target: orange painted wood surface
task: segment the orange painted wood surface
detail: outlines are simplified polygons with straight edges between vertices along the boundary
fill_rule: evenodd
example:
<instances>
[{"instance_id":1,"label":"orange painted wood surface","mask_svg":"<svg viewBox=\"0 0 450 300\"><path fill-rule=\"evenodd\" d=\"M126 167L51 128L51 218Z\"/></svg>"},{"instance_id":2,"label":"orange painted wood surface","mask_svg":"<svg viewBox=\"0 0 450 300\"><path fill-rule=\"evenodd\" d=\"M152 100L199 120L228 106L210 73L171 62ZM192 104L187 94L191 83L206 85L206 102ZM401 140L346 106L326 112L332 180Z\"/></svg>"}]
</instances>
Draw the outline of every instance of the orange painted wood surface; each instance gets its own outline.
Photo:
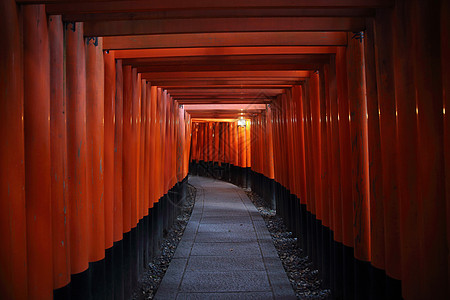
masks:
<instances>
[{"instance_id":1,"label":"orange painted wood surface","mask_svg":"<svg viewBox=\"0 0 450 300\"><path fill-rule=\"evenodd\" d=\"M28 298L37 299L41 297L48 298L52 297L53 283L52 236L48 233L52 233L51 170L50 119L50 57L47 19L44 5L31 5L23 8L23 34L24 50L23 54L24 80L24 124L25 146L25 192L26 214L27 246L28 290Z\"/></svg>"}]
</instances>

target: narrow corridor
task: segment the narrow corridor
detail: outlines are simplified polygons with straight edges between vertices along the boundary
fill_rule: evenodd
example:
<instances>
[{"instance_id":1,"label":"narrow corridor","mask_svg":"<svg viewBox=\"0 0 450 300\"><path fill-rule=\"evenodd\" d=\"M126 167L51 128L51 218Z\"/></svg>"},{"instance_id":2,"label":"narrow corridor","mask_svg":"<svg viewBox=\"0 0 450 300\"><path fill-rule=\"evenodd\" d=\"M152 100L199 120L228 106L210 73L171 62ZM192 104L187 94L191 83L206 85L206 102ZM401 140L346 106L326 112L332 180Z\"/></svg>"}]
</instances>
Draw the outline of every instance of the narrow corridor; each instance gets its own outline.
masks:
<instances>
[{"instance_id":1,"label":"narrow corridor","mask_svg":"<svg viewBox=\"0 0 450 300\"><path fill-rule=\"evenodd\" d=\"M295 295L272 242L271 237L262 218L243 190L229 183L202 177L190 176L188 181L197 188L197 194L195 206L193 212L182 239L176 251L175 255L156 295L156 299L271 299L276 298L295 299Z\"/></svg>"}]
</instances>

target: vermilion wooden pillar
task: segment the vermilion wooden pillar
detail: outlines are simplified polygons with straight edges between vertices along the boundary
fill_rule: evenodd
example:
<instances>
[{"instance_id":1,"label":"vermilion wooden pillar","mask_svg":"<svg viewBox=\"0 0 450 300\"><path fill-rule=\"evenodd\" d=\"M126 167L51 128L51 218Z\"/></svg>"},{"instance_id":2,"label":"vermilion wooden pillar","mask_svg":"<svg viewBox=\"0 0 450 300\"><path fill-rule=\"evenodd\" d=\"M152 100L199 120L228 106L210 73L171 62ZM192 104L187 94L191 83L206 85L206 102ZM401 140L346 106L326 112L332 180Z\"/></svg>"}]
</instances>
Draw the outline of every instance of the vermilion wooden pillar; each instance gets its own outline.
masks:
<instances>
[{"instance_id":1,"label":"vermilion wooden pillar","mask_svg":"<svg viewBox=\"0 0 450 300\"><path fill-rule=\"evenodd\" d=\"M140 254L139 243L139 228L137 228L137 224L139 221L140 199L141 200L139 175L141 166L140 147L140 129L141 121L140 123L141 103L141 80L136 68L132 68L132 128L131 132L133 145L132 150L129 154L131 161L131 192L131 256L131 288L133 289L137 282L139 275L139 263Z\"/></svg>"},{"instance_id":2,"label":"vermilion wooden pillar","mask_svg":"<svg viewBox=\"0 0 450 300\"><path fill-rule=\"evenodd\" d=\"M302 117L302 121L304 129L304 133L305 169L305 183L306 187L305 196L305 202L307 211L310 211L313 186L311 182L312 178L311 173L311 157L310 153L311 149L310 138L310 122L309 111L310 103L308 95L309 95L309 80L304 82L302 93L302 108L303 112ZM312 240L309 236L307 239L308 243ZM307 251L311 251L310 250L308 245ZM307 234L310 233L308 229ZM307 226L308 226L309 222L308 221Z\"/></svg>"},{"instance_id":3,"label":"vermilion wooden pillar","mask_svg":"<svg viewBox=\"0 0 450 300\"><path fill-rule=\"evenodd\" d=\"M342 226L342 217L341 176L340 151L340 145L339 122L338 118L339 114L338 99L338 88L336 62L336 55L330 58L329 78L330 108L330 121L331 146L330 150L331 154L331 175L332 197L333 219L332 228L333 226L333 235L334 241L332 241L333 249L334 263L332 277L332 289L334 289L334 296L342 298L343 295L342 270L343 266L342 245L343 241Z\"/></svg>"},{"instance_id":4,"label":"vermilion wooden pillar","mask_svg":"<svg viewBox=\"0 0 450 300\"><path fill-rule=\"evenodd\" d=\"M27 262L25 191L24 146L23 109L23 79L21 34L18 7L14 0L0 1L0 33L4 43L0 48L0 90L5 91L0 94L0 131L2 138L0 142L0 233L2 245L0 252L0 291L3 297L10 299L26 299L28 295L27 280Z\"/></svg>"},{"instance_id":5,"label":"vermilion wooden pillar","mask_svg":"<svg viewBox=\"0 0 450 300\"><path fill-rule=\"evenodd\" d=\"M89 258L92 288L92 296L95 298L104 296L106 291L105 286L105 220L104 216L105 212L104 197L104 74L103 51L103 42L102 38L92 38L86 37L86 119L87 157L86 188L88 200L88 212L89 216L88 220L89 224L88 231L90 250Z\"/></svg>"},{"instance_id":6,"label":"vermilion wooden pillar","mask_svg":"<svg viewBox=\"0 0 450 300\"><path fill-rule=\"evenodd\" d=\"M410 1L402 0L396 2L393 31L395 88L397 135L397 150L398 154L397 161L398 189L400 204L400 218L401 250L402 296L406 299L422 299L426 296L421 293L422 273L420 269L421 256L417 242L418 224L417 177L417 165L418 161L417 154L417 129L415 87L413 75L412 36L411 27L412 21L410 11Z\"/></svg>"},{"instance_id":7,"label":"vermilion wooden pillar","mask_svg":"<svg viewBox=\"0 0 450 300\"><path fill-rule=\"evenodd\" d=\"M145 102L146 100L145 119L145 145L144 149L145 155L145 171L144 177L145 203L145 210L144 215L148 215L148 209L151 208L151 193L150 189L151 183L150 179L151 157L151 124L152 120L151 119L151 111L152 107L151 98L152 96L151 91L152 91L150 83L146 81L146 97Z\"/></svg>"},{"instance_id":8,"label":"vermilion wooden pillar","mask_svg":"<svg viewBox=\"0 0 450 300\"><path fill-rule=\"evenodd\" d=\"M220 126L219 128L220 123L219 122L215 122L214 127L214 162L219 162L219 157L220 147L219 143L220 137Z\"/></svg>"},{"instance_id":9,"label":"vermilion wooden pillar","mask_svg":"<svg viewBox=\"0 0 450 300\"><path fill-rule=\"evenodd\" d=\"M123 219L124 221L123 210L123 96L124 88L122 60L116 60L115 64L116 68L115 83L116 81L115 96L115 106L114 117L115 122L114 131L114 217L113 215L114 223L114 232L113 241L116 242L122 239L124 228Z\"/></svg>"},{"instance_id":10,"label":"vermilion wooden pillar","mask_svg":"<svg viewBox=\"0 0 450 300\"><path fill-rule=\"evenodd\" d=\"M124 297L129 297L132 289L132 267L131 256L133 244L132 243L132 235L131 231L133 226L132 215L133 217L132 208L136 189L135 180L135 163L136 159L135 154L135 141L133 133L133 122L132 73L132 68L128 65L124 65L123 68L123 154L122 158L123 164L123 195L122 193L123 204L123 272L122 270L123 277Z\"/></svg>"},{"instance_id":11,"label":"vermilion wooden pillar","mask_svg":"<svg viewBox=\"0 0 450 300\"><path fill-rule=\"evenodd\" d=\"M158 201L162 195L162 182L163 176L161 168L162 164L162 156L161 152L162 142L163 142L161 120L162 122L161 111L162 104L161 93L161 88L157 88L156 97L156 113L155 122L156 126L155 131L155 142L156 140L155 147L155 177L156 201Z\"/></svg>"},{"instance_id":12,"label":"vermilion wooden pillar","mask_svg":"<svg viewBox=\"0 0 450 300\"><path fill-rule=\"evenodd\" d=\"M146 86L146 80L140 78L140 95L141 103L140 107L138 124L140 124L139 137L140 142L138 151L137 151L140 158L139 169L137 173L137 180L139 184L139 191L138 206L139 204L138 213L138 222L143 218L145 207L144 209L146 198L145 200L144 178L146 162L145 161L145 134L146 126L145 124L146 120L145 115L147 91Z\"/></svg>"},{"instance_id":13,"label":"vermilion wooden pillar","mask_svg":"<svg viewBox=\"0 0 450 300\"><path fill-rule=\"evenodd\" d=\"M140 111L141 103L140 74L137 73L137 69L133 67L132 72L132 140L133 144L132 152L129 153L131 161L132 167L132 174L131 176L132 180L131 184L132 184L131 192L132 190L131 207L131 226L132 228L136 227L138 220L138 213L140 201L139 174L141 165L141 157L139 156L140 148Z\"/></svg>"},{"instance_id":14,"label":"vermilion wooden pillar","mask_svg":"<svg viewBox=\"0 0 450 300\"><path fill-rule=\"evenodd\" d=\"M312 199L313 205L313 212L318 220L322 220L322 205L321 196L322 192L321 187L321 177L320 179L321 166L320 153L321 155L320 146L320 103L319 76L318 72L313 72L310 76L310 91L309 95L310 99L311 115L311 134L312 150L311 154L312 158L312 173L314 177L314 195Z\"/></svg>"},{"instance_id":15,"label":"vermilion wooden pillar","mask_svg":"<svg viewBox=\"0 0 450 300\"><path fill-rule=\"evenodd\" d=\"M319 81L320 107L319 126L318 130L320 131L320 168L319 175L321 179L321 186L322 218L322 223L324 227L329 227L329 189L330 185L328 183L328 153L327 142L328 138L327 131L328 124L327 105L328 98L327 75L325 72L325 65L319 72ZM328 270L324 270L324 272L328 272Z\"/></svg>"},{"instance_id":16,"label":"vermilion wooden pillar","mask_svg":"<svg viewBox=\"0 0 450 300\"><path fill-rule=\"evenodd\" d=\"M28 5L23 7L24 77L24 122L25 144L25 177L27 240L28 292L29 299L51 298L53 289L52 243L51 182L50 174L51 170L50 131L50 65L48 31L44 5Z\"/></svg>"},{"instance_id":17,"label":"vermilion wooden pillar","mask_svg":"<svg viewBox=\"0 0 450 300\"><path fill-rule=\"evenodd\" d=\"M386 35L385 33L392 29L392 12L379 10L376 17L375 36L376 41L375 45L377 61L377 79L380 131L381 141L382 183L384 213L385 255L385 266L386 274L390 277L397 280L401 280L400 225L400 220L399 201L397 177L397 149L391 146L397 143L396 122L395 87L393 46L392 35ZM392 286L391 282L388 280L387 293L387 297L401 297L399 287Z\"/></svg>"},{"instance_id":18,"label":"vermilion wooden pillar","mask_svg":"<svg viewBox=\"0 0 450 300\"><path fill-rule=\"evenodd\" d=\"M246 120L246 131L245 135L246 147L246 167L249 168L251 167L251 122L250 120Z\"/></svg>"},{"instance_id":19,"label":"vermilion wooden pillar","mask_svg":"<svg viewBox=\"0 0 450 300\"><path fill-rule=\"evenodd\" d=\"M87 170L86 175L87 183L86 187L88 199L89 226L88 231L89 237L90 253L89 258L90 262L94 262L104 259L105 234L104 205L104 99L104 71L102 38L86 38L86 103L87 159Z\"/></svg>"},{"instance_id":20,"label":"vermilion wooden pillar","mask_svg":"<svg viewBox=\"0 0 450 300\"><path fill-rule=\"evenodd\" d=\"M384 287L385 283L384 271L385 267L385 241L384 210L382 190L383 179L381 153L380 129L379 116L379 106L377 88L377 72L375 56L375 40L373 19L368 19L366 33L364 38L365 58L366 91L367 103L368 131L369 166L370 190L371 245L371 263L375 268L371 278L372 290L377 293L379 298L385 298L385 291ZM393 101L392 105L396 104Z\"/></svg>"},{"instance_id":21,"label":"vermilion wooden pillar","mask_svg":"<svg viewBox=\"0 0 450 300\"><path fill-rule=\"evenodd\" d=\"M161 105L161 146L161 170L160 170L162 178L161 187L161 196L165 195L167 191L168 176L169 174L167 169L168 153L165 149L171 146L169 145L168 130L168 116L167 118L168 113L167 92L166 90L162 90L160 101Z\"/></svg>"},{"instance_id":22,"label":"vermilion wooden pillar","mask_svg":"<svg viewBox=\"0 0 450 300\"><path fill-rule=\"evenodd\" d=\"M353 213L351 169L351 148L352 142L350 138L350 115L348 97L347 76L346 53L346 47L338 47L336 55L336 61L338 105L339 141L340 146L341 184L342 218L343 258L343 287L344 299L353 299L354 276L353 275L353 248L354 244L353 235Z\"/></svg>"},{"instance_id":23,"label":"vermilion wooden pillar","mask_svg":"<svg viewBox=\"0 0 450 300\"><path fill-rule=\"evenodd\" d=\"M443 99L444 134L445 173L446 185L447 228L447 246L450 250L450 120L446 109L450 109L450 58L444 54L446 53L450 53L450 2L443 0L441 0L441 53L442 75ZM448 260L448 269L447 273L448 279L448 292L450 295L450 257Z\"/></svg>"},{"instance_id":24,"label":"vermilion wooden pillar","mask_svg":"<svg viewBox=\"0 0 450 300\"><path fill-rule=\"evenodd\" d=\"M230 147L229 140L229 123L227 122L228 123L224 123L224 135L223 133L224 141L224 162L228 164L229 164L229 156L230 150L229 145Z\"/></svg>"},{"instance_id":25,"label":"vermilion wooden pillar","mask_svg":"<svg viewBox=\"0 0 450 300\"><path fill-rule=\"evenodd\" d=\"M116 83L116 74L115 57L114 52L105 51L103 55L104 59L104 137L104 185L105 219L105 248L108 249L113 246L114 210L115 171L114 157L115 149L114 145L115 135L115 105Z\"/></svg>"},{"instance_id":26,"label":"vermilion wooden pillar","mask_svg":"<svg viewBox=\"0 0 450 300\"><path fill-rule=\"evenodd\" d=\"M238 160L238 166L241 167L245 167L246 160L245 141L245 127L241 126L238 126L238 153L239 151Z\"/></svg>"},{"instance_id":27,"label":"vermilion wooden pillar","mask_svg":"<svg viewBox=\"0 0 450 300\"><path fill-rule=\"evenodd\" d=\"M197 151L198 147L198 140L197 142L198 136L198 123L192 123L192 138L190 155L191 161L195 163L198 162L198 155Z\"/></svg>"},{"instance_id":28,"label":"vermilion wooden pillar","mask_svg":"<svg viewBox=\"0 0 450 300\"><path fill-rule=\"evenodd\" d=\"M150 98L151 103L150 106L150 163L149 161L150 167L150 199L150 203L151 201L150 207L152 208L154 204L158 201L157 192L155 187L158 174L157 173L156 164L157 160L156 153L157 153L156 148L157 143L156 139L157 117L157 86L151 86L150 93L151 93Z\"/></svg>"},{"instance_id":29,"label":"vermilion wooden pillar","mask_svg":"<svg viewBox=\"0 0 450 300\"><path fill-rule=\"evenodd\" d=\"M232 136L233 152L234 158L233 156L234 165L237 166L239 165L239 156L238 137L238 127L236 122L233 122L232 125Z\"/></svg>"},{"instance_id":30,"label":"vermilion wooden pillar","mask_svg":"<svg viewBox=\"0 0 450 300\"><path fill-rule=\"evenodd\" d=\"M70 232L71 273L74 274L80 273L86 270L88 266L88 222L86 186L86 75L85 46L83 36L83 23L68 23L66 29L66 87L67 119L68 189ZM86 288L82 283L79 287L82 294L87 292L80 287ZM76 252L76 256L71 254Z\"/></svg>"},{"instance_id":31,"label":"vermilion wooden pillar","mask_svg":"<svg viewBox=\"0 0 450 300\"><path fill-rule=\"evenodd\" d=\"M298 164L299 170L299 190L300 196L299 194L300 203L306 204L306 190L305 155L305 139L303 111L303 86L299 85L294 87L297 105L296 116L295 114L297 131L298 146L299 166Z\"/></svg>"},{"instance_id":32,"label":"vermilion wooden pillar","mask_svg":"<svg viewBox=\"0 0 450 300\"><path fill-rule=\"evenodd\" d=\"M423 275L422 282L424 296L432 294L437 298L445 299L449 298L447 283L448 250L446 244L442 242L447 238L446 229L446 212L442 209L446 206L445 195L443 125L442 110L443 106L442 91L440 35L438 29L441 25L439 20L440 10L439 1L429 1L425 2L414 0L412 12L413 52L417 123L418 145L418 188L419 228L418 237L423 259L422 269Z\"/></svg>"},{"instance_id":33,"label":"vermilion wooden pillar","mask_svg":"<svg viewBox=\"0 0 450 300\"><path fill-rule=\"evenodd\" d=\"M273 137L272 116L272 108L268 106L267 111L266 127L265 128L267 135L267 140L268 150L267 155L268 173L267 175L270 179L274 179L274 164L273 143Z\"/></svg>"},{"instance_id":34,"label":"vermilion wooden pillar","mask_svg":"<svg viewBox=\"0 0 450 300\"><path fill-rule=\"evenodd\" d=\"M105 238L105 276L106 280L105 297L110 298L114 297L114 258L113 254L114 228L114 156L115 151L114 146L115 118L115 106L116 78L115 57L114 52L104 51L103 55L104 63L104 198Z\"/></svg>"},{"instance_id":35,"label":"vermilion wooden pillar","mask_svg":"<svg viewBox=\"0 0 450 300\"><path fill-rule=\"evenodd\" d=\"M123 229L124 233L128 233L132 227L132 211L133 191L135 191L135 187L133 179L135 174L134 173L133 162L135 159L135 146L132 129L133 123L133 112L132 89L132 73L131 66L125 65L123 68Z\"/></svg>"},{"instance_id":36,"label":"vermilion wooden pillar","mask_svg":"<svg viewBox=\"0 0 450 300\"><path fill-rule=\"evenodd\" d=\"M324 154L323 157L325 172L322 173L324 177L323 186L324 191L326 191L323 196L324 206L324 224L325 226L323 234L323 238L324 244L323 248L324 254L323 258L324 264L324 275L322 276L324 285L331 287L334 276L332 277L334 270L333 246L332 242L333 236L333 223L334 213L332 197L333 197L332 174L331 145L331 110L330 87L330 69L333 67L326 63L323 67L323 80L325 104L325 118L322 117L323 144L326 144L323 150Z\"/></svg>"},{"instance_id":37,"label":"vermilion wooden pillar","mask_svg":"<svg viewBox=\"0 0 450 300\"><path fill-rule=\"evenodd\" d=\"M67 222L69 205L67 197L67 173L66 106L64 91L64 36L62 18L61 16L50 16L48 20L49 30L50 58L50 121L51 163L51 181L52 208L53 268L53 288L56 289L66 286L70 281L70 266L69 229L70 222Z\"/></svg>"},{"instance_id":38,"label":"vermilion wooden pillar","mask_svg":"<svg viewBox=\"0 0 450 300\"><path fill-rule=\"evenodd\" d=\"M353 34L352 32L348 37L347 60L347 79L349 93L348 94L350 113L350 127L352 146L352 186L353 217L355 268L355 298L360 299L367 297L368 290L367 281L369 262L371 257L370 248L370 214L369 183L368 156L367 121L367 101L365 93L364 62L364 45L362 39L363 32Z\"/></svg>"},{"instance_id":39,"label":"vermilion wooden pillar","mask_svg":"<svg viewBox=\"0 0 450 300\"><path fill-rule=\"evenodd\" d=\"M123 98L124 90L123 71L122 60L119 59L115 61L116 70L115 81L115 105L114 118L115 122L114 131L114 211L113 217L114 221L113 230L113 241L115 246L113 255L114 265L114 279L113 283L114 287L114 297L120 299L124 298L124 289L123 272L121 271L123 268L123 236L124 230L123 199L123 116ZM115 270L120 270L119 272Z\"/></svg>"}]
</instances>

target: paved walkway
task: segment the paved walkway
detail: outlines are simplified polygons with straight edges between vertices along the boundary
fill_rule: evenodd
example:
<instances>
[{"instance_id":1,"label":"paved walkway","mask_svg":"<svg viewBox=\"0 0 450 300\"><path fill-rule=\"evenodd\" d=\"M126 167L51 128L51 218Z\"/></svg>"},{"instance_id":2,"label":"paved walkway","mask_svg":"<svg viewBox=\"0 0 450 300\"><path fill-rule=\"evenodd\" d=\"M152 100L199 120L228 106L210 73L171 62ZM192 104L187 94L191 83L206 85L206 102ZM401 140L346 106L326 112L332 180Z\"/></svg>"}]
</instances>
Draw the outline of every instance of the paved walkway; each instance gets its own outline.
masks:
<instances>
[{"instance_id":1,"label":"paved walkway","mask_svg":"<svg viewBox=\"0 0 450 300\"><path fill-rule=\"evenodd\" d=\"M255 207L242 189L228 183L207 178L190 176L189 183L195 186L197 190L196 202L191 217L169 267L163 279L156 295L156 299L295 299L295 295L275 249L264 221Z\"/></svg>"}]
</instances>

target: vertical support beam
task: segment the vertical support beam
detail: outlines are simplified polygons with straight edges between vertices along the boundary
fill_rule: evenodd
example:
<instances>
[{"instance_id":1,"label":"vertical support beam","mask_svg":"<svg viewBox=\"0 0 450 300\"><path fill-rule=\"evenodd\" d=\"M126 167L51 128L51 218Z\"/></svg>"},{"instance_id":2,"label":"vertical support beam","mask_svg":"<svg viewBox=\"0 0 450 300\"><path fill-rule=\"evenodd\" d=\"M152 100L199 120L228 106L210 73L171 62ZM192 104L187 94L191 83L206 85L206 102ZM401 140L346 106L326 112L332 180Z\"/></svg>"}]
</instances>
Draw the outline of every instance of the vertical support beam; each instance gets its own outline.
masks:
<instances>
[{"instance_id":1,"label":"vertical support beam","mask_svg":"<svg viewBox=\"0 0 450 300\"><path fill-rule=\"evenodd\" d=\"M334 241L332 241L333 246L334 268L332 283L332 290L334 286L334 296L337 298L343 298L343 283L342 279L343 263L342 249L343 237L342 221L341 172L340 149L339 117L338 96L338 88L336 62L336 55L330 58L329 78L330 108L330 116L331 146L330 150L331 154L331 167L332 171L331 176L332 195L333 219L333 223Z\"/></svg>"},{"instance_id":2,"label":"vertical support beam","mask_svg":"<svg viewBox=\"0 0 450 300\"><path fill-rule=\"evenodd\" d=\"M59 14L59 16L50 16L49 20L50 68L50 126L51 158L51 177L52 217L53 257L53 288L56 289L66 286L70 281L70 258L69 237L70 231L68 219L68 213L69 205L67 197L67 157L66 104L64 92L65 83L64 64L64 36L62 18Z\"/></svg>"},{"instance_id":3,"label":"vertical support beam","mask_svg":"<svg viewBox=\"0 0 450 300\"><path fill-rule=\"evenodd\" d=\"M382 177L382 195L384 211L385 263L385 267L386 273L390 278L387 282L386 290L388 298L397 298L401 297L400 283L401 275L400 226L400 218L397 176L397 149L391 146L397 143L396 120L395 89L393 46L393 38L391 34L384 34L392 29L392 11L377 10L375 33L375 42L378 90L379 121L381 149ZM391 281L393 279L397 280L398 282Z\"/></svg>"},{"instance_id":4,"label":"vertical support beam","mask_svg":"<svg viewBox=\"0 0 450 300\"><path fill-rule=\"evenodd\" d=\"M444 53L450 53L450 1L441 0L441 55L442 72L443 102L444 132L445 177L446 193L446 201L447 213L446 217L447 221L447 248L450 249L450 119L448 113L445 111L450 109L450 60L448 55ZM449 252L447 273L448 281L448 294L450 294L450 254Z\"/></svg>"},{"instance_id":5,"label":"vertical support beam","mask_svg":"<svg viewBox=\"0 0 450 300\"><path fill-rule=\"evenodd\" d=\"M412 4L413 8L412 12L413 52L416 104L418 144L418 186L419 230L418 234L423 260L422 270L423 274L422 284L424 296L432 293L434 297L444 299L448 298L447 289L447 267L448 252L447 245L441 241L447 239L446 227L445 196L443 126L442 110L443 106L442 91L440 35L440 22L439 18L440 12L439 1L429 1L425 2L416 0Z\"/></svg>"},{"instance_id":6,"label":"vertical support beam","mask_svg":"<svg viewBox=\"0 0 450 300\"><path fill-rule=\"evenodd\" d=\"M319 72L313 72L310 77L310 91L309 95L310 99L311 124L312 162L312 171L314 178L314 189L312 201L313 203L313 209L312 213L316 215L316 219L321 220L322 216L321 195L321 187L320 172L321 168L320 157L320 120L320 99L319 76Z\"/></svg>"},{"instance_id":7,"label":"vertical support beam","mask_svg":"<svg viewBox=\"0 0 450 300\"><path fill-rule=\"evenodd\" d=\"M113 237L114 230L113 229L115 221L114 217L114 213L115 179L115 164L114 160L115 150L114 144L115 140L115 105L116 83L116 74L115 57L114 52L106 51L103 53L104 63L104 132L104 184L105 218L105 248L108 249L113 246L114 236Z\"/></svg>"},{"instance_id":8,"label":"vertical support beam","mask_svg":"<svg viewBox=\"0 0 450 300\"><path fill-rule=\"evenodd\" d=\"M139 154L140 150L140 115L141 99L140 92L141 94L140 83L140 74L138 74L136 68L132 68L132 75L131 79L132 91L132 124L131 128L132 142L133 144L132 151L127 154L130 156L132 169L131 184L131 227L135 228L137 224L139 216L138 215L140 194L139 191L139 182L138 178L140 167L140 158Z\"/></svg>"},{"instance_id":9,"label":"vertical support beam","mask_svg":"<svg viewBox=\"0 0 450 300\"><path fill-rule=\"evenodd\" d=\"M115 122L114 127L114 212L113 217L114 223L113 232L113 240L115 247L113 256L114 258L114 297L118 299L123 299L124 297L123 264L123 255L124 245L123 236L124 231L123 196L123 111L123 104L124 86L122 60L117 59L115 63L116 68L115 83L115 91L114 118Z\"/></svg>"},{"instance_id":10,"label":"vertical support beam","mask_svg":"<svg viewBox=\"0 0 450 300\"><path fill-rule=\"evenodd\" d=\"M105 226L104 183L104 73L103 50L103 39L95 37L91 38L85 38L86 44L86 123L87 157L86 188L88 200L88 212L89 216L88 220L89 226L88 231L90 251L89 255L91 279L92 296L96 298L104 296L105 292Z\"/></svg>"},{"instance_id":11,"label":"vertical support beam","mask_svg":"<svg viewBox=\"0 0 450 300\"><path fill-rule=\"evenodd\" d=\"M7 299L24 299L28 298L27 277L27 259L25 187L24 144L23 79L21 34L18 7L14 0L0 1L0 34L4 43L0 48L0 91L0 121L0 133L2 137L0 144L0 235L2 239L2 246L0 251L0 293Z\"/></svg>"},{"instance_id":12,"label":"vertical support beam","mask_svg":"<svg viewBox=\"0 0 450 300\"><path fill-rule=\"evenodd\" d=\"M115 175L114 170L114 163L115 113L116 72L115 61L115 57L114 52L106 51L103 52L104 66L104 198L105 238L105 255L106 263L105 267L106 277L106 298L113 298L114 284L113 244L114 240L114 187L115 189L114 179Z\"/></svg>"},{"instance_id":13,"label":"vertical support beam","mask_svg":"<svg viewBox=\"0 0 450 300\"><path fill-rule=\"evenodd\" d=\"M380 127L379 118L379 100L377 90L377 73L375 57L375 44L374 19L372 18L367 20L367 26L364 39L365 58L366 89L368 125L369 172L370 186L370 196L371 240L371 263L374 268L371 279L371 291L377 294L376 298L385 298L385 276L384 272L385 266L385 243L384 210L382 190L383 178L382 168ZM391 105L395 105L394 100Z\"/></svg>"},{"instance_id":14,"label":"vertical support beam","mask_svg":"<svg viewBox=\"0 0 450 300\"><path fill-rule=\"evenodd\" d=\"M50 149L50 65L48 31L44 5L28 5L23 7L24 75L24 121L25 143L25 177L27 240L28 286L28 298L35 299L41 297L52 298L53 283L52 246L51 180L50 175L51 170Z\"/></svg>"},{"instance_id":15,"label":"vertical support beam","mask_svg":"<svg viewBox=\"0 0 450 300\"><path fill-rule=\"evenodd\" d=\"M273 142L273 137L272 110L272 106L268 105L267 112L266 127L265 127L267 134L267 141L268 147L267 158L268 170L268 174L266 174L270 179L274 179L274 163ZM262 133L260 136L262 137Z\"/></svg>"},{"instance_id":16,"label":"vertical support beam","mask_svg":"<svg viewBox=\"0 0 450 300\"><path fill-rule=\"evenodd\" d=\"M143 179L143 187L145 196L144 211L144 215L148 215L148 210L150 207L150 157L151 159L150 152L150 140L151 136L150 133L150 126L151 118L150 120L151 102L151 87L149 83L145 80L145 93L146 97L142 100L144 104L143 106L144 116L144 120L145 134L144 132L145 141L143 150L145 157L145 167Z\"/></svg>"},{"instance_id":17,"label":"vertical support beam","mask_svg":"<svg viewBox=\"0 0 450 300\"><path fill-rule=\"evenodd\" d=\"M124 86L123 73L122 60L118 59L115 63L116 69L115 82L116 86L115 90L114 121L114 183L114 232L113 241L117 242L122 239L124 231L124 226L123 222L124 218L123 213L123 100Z\"/></svg>"},{"instance_id":18,"label":"vertical support beam","mask_svg":"<svg viewBox=\"0 0 450 300\"><path fill-rule=\"evenodd\" d=\"M89 247L88 240L88 213L86 189L86 77L85 46L83 36L83 23L68 23L66 27L66 87L67 119L68 189L68 200L70 204L69 210L70 228L70 253L76 253L76 255L71 255L71 274L77 274L75 282L72 278L71 292L74 296L85 297L89 297L89 285L87 273L79 274L88 268L88 251Z\"/></svg>"},{"instance_id":19,"label":"vertical support beam","mask_svg":"<svg viewBox=\"0 0 450 300\"><path fill-rule=\"evenodd\" d=\"M131 66L125 65L123 68L123 201L124 233L128 233L131 229L132 225L131 217L132 213L131 211L132 207L134 185L133 184L133 160L136 158L133 150L135 145L133 139L132 131L133 119L132 83L132 73Z\"/></svg>"},{"instance_id":20,"label":"vertical support beam","mask_svg":"<svg viewBox=\"0 0 450 300\"><path fill-rule=\"evenodd\" d=\"M410 1L401 0L396 2L395 15L393 30L394 58L395 94L396 106L397 138L396 146L398 155L397 162L398 190L400 202L400 221L401 249L402 297L406 299L422 299L426 296L421 293L421 281L422 273L420 269L421 254L417 241L418 224L417 177L418 168L417 147L417 124L415 96L415 87L413 75L412 36L411 28L412 22L410 8Z\"/></svg>"},{"instance_id":21,"label":"vertical support beam","mask_svg":"<svg viewBox=\"0 0 450 300\"><path fill-rule=\"evenodd\" d=\"M369 185L367 123L367 104L365 84L363 31L358 33L349 33L348 41L347 59L348 85L349 93L348 93L350 112L350 127L352 146L352 199L354 207L353 215L354 233L355 269L355 295L357 299L363 299L367 297L367 293L369 289L367 285L368 269L371 256L370 249L370 212Z\"/></svg>"},{"instance_id":22,"label":"vertical support beam","mask_svg":"<svg viewBox=\"0 0 450 300\"><path fill-rule=\"evenodd\" d=\"M157 111L157 86L151 86L150 89L150 133L150 163L149 161L150 166L149 183L151 184L150 193L150 208L153 208L154 205L158 200L155 186L158 174L157 175L156 162L157 162L156 157L156 145L157 139L156 141Z\"/></svg>"},{"instance_id":23,"label":"vertical support beam","mask_svg":"<svg viewBox=\"0 0 450 300\"><path fill-rule=\"evenodd\" d=\"M133 179L135 173L133 172L134 168L133 161L135 161L135 145L133 137L133 112L132 89L132 70L130 65L125 65L123 68L123 154L122 158L123 160L123 230L124 235L123 244L123 271L124 293L125 298L129 297L132 289L131 284L132 281L131 276L131 254L132 248L131 239L132 219L132 212L133 192L135 192L135 187Z\"/></svg>"},{"instance_id":24,"label":"vertical support beam","mask_svg":"<svg viewBox=\"0 0 450 300\"><path fill-rule=\"evenodd\" d=\"M347 49L341 46L337 51L336 56L337 85L338 101L338 115L340 147L341 181L342 220L343 238L343 273L344 299L353 299L354 278L353 263L354 252L353 249L354 245L353 232L353 214L352 191L351 148L352 143L350 136L350 116L348 96L346 55Z\"/></svg>"},{"instance_id":25,"label":"vertical support beam","mask_svg":"<svg viewBox=\"0 0 450 300\"><path fill-rule=\"evenodd\" d=\"M246 132L245 136L246 146L246 167L249 168L251 167L251 137L250 139L251 133L251 124L250 120L246 120ZM267 156L267 153L266 154Z\"/></svg>"}]
</instances>

